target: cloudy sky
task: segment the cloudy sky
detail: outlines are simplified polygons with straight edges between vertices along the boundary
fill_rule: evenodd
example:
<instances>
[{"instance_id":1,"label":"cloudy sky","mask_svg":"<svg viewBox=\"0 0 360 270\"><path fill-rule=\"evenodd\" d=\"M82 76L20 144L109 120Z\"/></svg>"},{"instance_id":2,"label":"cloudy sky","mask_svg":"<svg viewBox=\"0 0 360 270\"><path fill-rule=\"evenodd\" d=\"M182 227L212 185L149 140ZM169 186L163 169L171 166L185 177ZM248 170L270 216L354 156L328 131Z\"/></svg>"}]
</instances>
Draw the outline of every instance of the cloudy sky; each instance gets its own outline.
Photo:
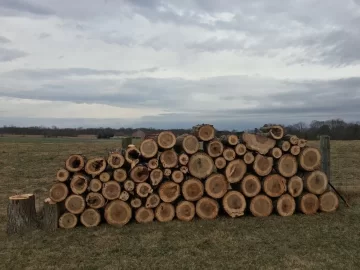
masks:
<instances>
[{"instance_id":1,"label":"cloudy sky","mask_svg":"<svg viewBox=\"0 0 360 270\"><path fill-rule=\"evenodd\" d=\"M270 122L286 124L295 122L339 118L349 121L360 121L360 0L220 0L185 0L181 1L141 0L124 1L118 0L0 0L0 125L93 126L141 126L169 128L190 126L197 123L212 123L219 128L241 129L255 127Z\"/></svg>"}]
</instances>

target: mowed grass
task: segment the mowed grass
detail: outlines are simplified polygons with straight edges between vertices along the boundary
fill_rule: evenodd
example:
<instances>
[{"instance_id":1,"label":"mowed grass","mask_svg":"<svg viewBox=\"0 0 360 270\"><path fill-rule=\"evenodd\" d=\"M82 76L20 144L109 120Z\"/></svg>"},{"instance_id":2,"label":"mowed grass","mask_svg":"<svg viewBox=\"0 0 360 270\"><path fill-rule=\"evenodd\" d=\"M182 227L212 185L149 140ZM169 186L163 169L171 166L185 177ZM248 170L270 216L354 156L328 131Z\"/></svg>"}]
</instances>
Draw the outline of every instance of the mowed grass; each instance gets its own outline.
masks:
<instances>
[{"instance_id":1,"label":"mowed grass","mask_svg":"<svg viewBox=\"0 0 360 270\"><path fill-rule=\"evenodd\" d=\"M267 218L257 218L249 216L233 219L222 217L214 221L197 220L187 223L176 220L168 223L137 224L133 222L121 228L115 228L105 224L93 229L78 227L72 230L59 229L52 233L37 231L21 236L7 236L5 232L7 219L6 212L8 197L16 193L31 192L35 193L38 199L38 208L47 196L47 192L55 178L55 173L63 164L66 157L73 153L82 153L89 157L106 154L109 149L120 147L121 141L97 140L15 139L0 138L0 269L207 269L278 269L282 268L293 269L357 269L360 262L360 202L356 196L349 197L352 207L347 209L342 202L337 213L329 214L321 213L314 216L307 216L300 214L285 218L274 215ZM357 158L360 151L360 141L332 141L332 181L336 187L360 187L360 163Z\"/></svg>"}]
</instances>

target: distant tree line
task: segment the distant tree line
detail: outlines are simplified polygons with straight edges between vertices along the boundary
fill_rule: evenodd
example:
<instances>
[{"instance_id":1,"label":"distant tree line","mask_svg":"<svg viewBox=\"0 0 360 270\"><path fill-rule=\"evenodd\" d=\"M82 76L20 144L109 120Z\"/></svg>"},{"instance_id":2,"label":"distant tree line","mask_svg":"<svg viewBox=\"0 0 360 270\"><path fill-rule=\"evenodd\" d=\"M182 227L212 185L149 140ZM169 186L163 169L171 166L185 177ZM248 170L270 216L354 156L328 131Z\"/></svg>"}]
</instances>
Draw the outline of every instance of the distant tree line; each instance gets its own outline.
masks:
<instances>
[{"instance_id":1,"label":"distant tree line","mask_svg":"<svg viewBox=\"0 0 360 270\"><path fill-rule=\"evenodd\" d=\"M76 137L82 135L95 135L97 138L102 139L110 138L116 136L131 136L136 130L140 129L146 134L150 134L159 133L163 129L145 128L121 128L117 129L111 128L59 128L55 126L49 127L36 126L30 127L2 126L4 127L0 127L0 134L29 135L41 135L45 137ZM341 119L331 119L333 120L321 121L314 120L309 124L301 122L285 126L287 133L294 134L302 138L310 140L316 140L321 135L330 135L332 140L360 140L360 122L352 123L348 123ZM217 132L218 136L233 133L240 135L244 131L234 130L218 130ZM191 132L191 129L169 129L177 135ZM251 130L245 130L252 132L257 132L258 128Z\"/></svg>"}]
</instances>

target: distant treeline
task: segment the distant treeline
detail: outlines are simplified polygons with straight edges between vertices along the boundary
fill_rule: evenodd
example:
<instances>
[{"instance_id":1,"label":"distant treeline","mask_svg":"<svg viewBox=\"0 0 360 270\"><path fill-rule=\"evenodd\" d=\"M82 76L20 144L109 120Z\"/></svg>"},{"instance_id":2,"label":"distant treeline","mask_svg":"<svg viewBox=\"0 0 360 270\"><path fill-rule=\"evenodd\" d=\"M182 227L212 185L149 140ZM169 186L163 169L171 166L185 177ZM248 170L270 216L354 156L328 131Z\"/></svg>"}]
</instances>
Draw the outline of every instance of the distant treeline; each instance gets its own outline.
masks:
<instances>
[{"instance_id":1,"label":"distant treeline","mask_svg":"<svg viewBox=\"0 0 360 270\"><path fill-rule=\"evenodd\" d=\"M110 138L116 136L132 136L133 133L138 130L142 130L146 134L154 134L159 133L163 129L145 128L118 128L120 129L108 128L59 128L55 126L51 127L43 127L39 126L27 127L4 126L0 128L0 134L29 135L41 135L45 137L75 137L83 135L94 135L100 138ZM321 135L330 135L333 140L360 140L360 122L352 123L348 123L340 119L332 119L334 120L320 121L315 120L308 124L303 122L299 122L291 125L285 126L287 133L296 135L309 140L316 140ZM235 133L235 134L240 135L243 131L234 129L232 130L218 130L217 133L218 136L225 134ZM188 133L192 130L190 129L169 129L177 135ZM253 130L244 130L250 132L257 132L258 128Z\"/></svg>"}]
</instances>

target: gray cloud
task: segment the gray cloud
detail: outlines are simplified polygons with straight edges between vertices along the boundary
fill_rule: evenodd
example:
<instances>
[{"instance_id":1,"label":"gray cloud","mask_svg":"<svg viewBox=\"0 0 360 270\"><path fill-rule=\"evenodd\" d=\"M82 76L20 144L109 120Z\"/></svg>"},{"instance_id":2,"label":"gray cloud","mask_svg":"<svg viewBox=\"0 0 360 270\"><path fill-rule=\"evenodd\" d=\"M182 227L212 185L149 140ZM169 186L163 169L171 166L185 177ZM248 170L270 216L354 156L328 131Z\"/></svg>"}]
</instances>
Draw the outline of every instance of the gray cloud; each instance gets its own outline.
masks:
<instances>
[{"instance_id":1,"label":"gray cloud","mask_svg":"<svg viewBox=\"0 0 360 270\"><path fill-rule=\"evenodd\" d=\"M7 38L3 36L0 36L0 45L1 43L4 44L12 42Z\"/></svg>"},{"instance_id":2,"label":"gray cloud","mask_svg":"<svg viewBox=\"0 0 360 270\"><path fill-rule=\"evenodd\" d=\"M3 0L1 1L0 2L0 14L5 14L5 15L9 14L9 11L22 12L38 15L49 15L54 13L49 9L42 6L36 3L30 3L29 1L17 0Z\"/></svg>"},{"instance_id":3,"label":"gray cloud","mask_svg":"<svg viewBox=\"0 0 360 270\"><path fill-rule=\"evenodd\" d=\"M12 61L16 59L24 57L28 55L27 53L19 50L13 49L9 49L0 47L0 62L7 62Z\"/></svg>"},{"instance_id":4,"label":"gray cloud","mask_svg":"<svg viewBox=\"0 0 360 270\"><path fill-rule=\"evenodd\" d=\"M39 35L39 39L45 39L51 36L51 34L47 33L42 33Z\"/></svg>"}]
</instances>

